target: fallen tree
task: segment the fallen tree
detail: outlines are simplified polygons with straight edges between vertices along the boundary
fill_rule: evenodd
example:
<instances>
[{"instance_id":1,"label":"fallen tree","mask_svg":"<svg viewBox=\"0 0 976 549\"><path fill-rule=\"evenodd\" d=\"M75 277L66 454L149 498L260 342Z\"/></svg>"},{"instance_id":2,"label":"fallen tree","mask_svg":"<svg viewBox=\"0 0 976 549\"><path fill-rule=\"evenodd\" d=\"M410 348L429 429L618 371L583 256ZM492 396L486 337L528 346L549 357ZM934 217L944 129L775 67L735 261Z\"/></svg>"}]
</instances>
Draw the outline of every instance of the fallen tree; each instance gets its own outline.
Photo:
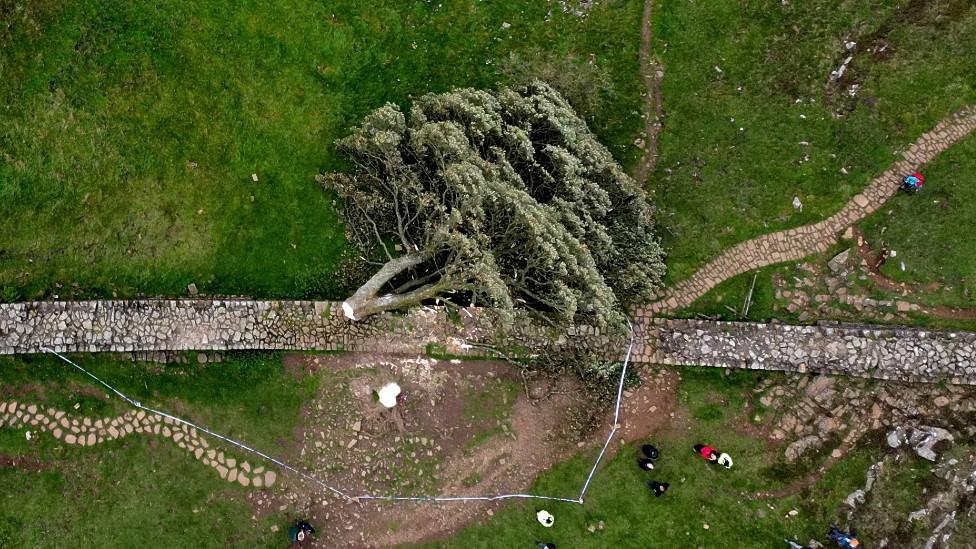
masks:
<instances>
[{"instance_id":1,"label":"fallen tree","mask_svg":"<svg viewBox=\"0 0 976 549\"><path fill-rule=\"evenodd\" d=\"M393 103L373 111L349 136L336 142L355 167L353 174L331 173L318 179L343 197L348 237L380 268L342 306L347 317L354 320L438 298L465 304L489 305L510 313L516 306L544 312L554 321L586 321L601 325L620 322L623 308L651 297L664 271L662 251L653 233L652 210L642 190L629 178L564 99L547 84L538 82L495 92L464 89L417 98L407 116Z\"/></svg>"}]
</instances>

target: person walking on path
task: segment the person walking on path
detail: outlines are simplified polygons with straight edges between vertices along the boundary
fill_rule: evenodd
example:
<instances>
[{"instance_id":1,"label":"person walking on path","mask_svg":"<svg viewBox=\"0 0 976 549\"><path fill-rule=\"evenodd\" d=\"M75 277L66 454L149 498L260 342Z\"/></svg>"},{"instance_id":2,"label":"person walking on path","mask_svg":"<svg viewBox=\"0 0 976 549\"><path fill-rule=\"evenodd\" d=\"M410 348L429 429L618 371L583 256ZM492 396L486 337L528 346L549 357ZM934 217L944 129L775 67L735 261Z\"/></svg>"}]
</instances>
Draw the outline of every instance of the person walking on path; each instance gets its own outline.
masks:
<instances>
[{"instance_id":1,"label":"person walking on path","mask_svg":"<svg viewBox=\"0 0 976 549\"><path fill-rule=\"evenodd\" d=\"M924 175L919 172L915 172L903 178L901 189L912 195L919 190L924 185L925 179Z\"/></svg>"},{"instance_id":2,"label":"person walking on path","mask_svg":"<svg viewBox=\"0 0 976 549\"><path fill-rule=\"evenodd\" d=\"M647 482L647 486L655 493L655 497L659 497L665 494L669 488L670 484L665 482L663 483L656 481L652 480Z\"/></svg>"}]
</instances>

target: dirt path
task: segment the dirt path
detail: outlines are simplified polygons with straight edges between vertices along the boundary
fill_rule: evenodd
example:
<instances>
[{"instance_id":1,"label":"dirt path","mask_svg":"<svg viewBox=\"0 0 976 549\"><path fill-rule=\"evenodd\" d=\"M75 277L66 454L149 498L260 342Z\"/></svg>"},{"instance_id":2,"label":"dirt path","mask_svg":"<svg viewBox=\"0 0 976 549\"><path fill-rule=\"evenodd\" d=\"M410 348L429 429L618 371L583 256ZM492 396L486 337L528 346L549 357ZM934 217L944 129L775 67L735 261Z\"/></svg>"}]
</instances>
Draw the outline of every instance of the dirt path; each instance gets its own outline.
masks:
<instances>
[{"instance_id":1,"label":"dirt path","mask_svg":"<svg viewBox=\"0 0 976 549\"><path fill-rule=\"evenodd\" d=\"M525 492L542 473L577 454L592 455L604 443L613 417L611 407L595 403L574 377L536 377L523 384L517 368L499 361L453 361L374 354L355 353L335 356L289 355L284 358L287 369L300 377L320 369L324 375L320 394L306 407L304 431L296 434L297 446L291 459L300 461L315 474L353 494L440 495L478 496ZM363 502L357 505L323 495L286 475L283 490L254 492L250 498L257 517L271 514L283 506L297 509L319 527L321 547L378 547L444 539L465 526L489 518L504 502L424 503ZM611 459L628 442L644 439L670 421L676 406L677 375L673 371L644 368L639 371L643 384L626 392L621 410L620 429L605 458ZM395 378L405 391L396 426L377 409L369 397L373 387ZM569 493L552 495L576 499L584 479L580 477ZM598 472L593 484L602 482Z\"/></svg>"},{"instance_id":2,"label":"dirt path","mask_svg":"<svg viewBox=\"0 0 976 549\"><path fill-rule=\"evenodd\" d=\"M722 281L743 273L781 262L797 260L810 255L826 251L835 243L839 234L879 208L898 191L902 176L931 161L943 151L976 130L976 106L971 106L939 122L935 128L924 134L904 152L903 156L867 186L864 191L856 195L836 214L818 223L769 234L738 244L701 268L690 277L669 288L656 302L638 311L638 316L651 316L656 313L674 312L688 306Z\"/></svg>"},{"instance_id":3,"label":"dirt path","mask_svg":"<svg viewBox=\"0 0 976 549\"><path fill-rule=\"evenodd\" d=\"M856 250L867 266L868 276L872 283L883 290L897 292L904 296L909 296L917 292L925 292L936 291L942 287L937 283L931 283L923 285L910 284L898 282L886 276L880 271L880 267L885 263L887 256L887 250L883 248L876 253L864 237L863 232L858 228L854 228L853 234L856 240ZM976 309L970 308L956 308L943 305L933 306L920 306L919 311L927 315L948 320L976 320Z\"/></svg>"},{"instance_id":4,"label":"dirt path","mask_svg":"<svg viewBox=\"0 0 976 549\"><path fill-rule=\"evenodd\" d=\"M646 94L643 106L644 121L643 138L643 153L635 171L635 178L640 185L644 185L653 170L658 158L659 138L662 127L664 113L661 92L661 80L663 76L663 69L656 59L652 56L653 38L653 25L652 20L654 0L645 0L642 18L640 57L640 74L645 86Z\"/></svg>"}]
</instances>

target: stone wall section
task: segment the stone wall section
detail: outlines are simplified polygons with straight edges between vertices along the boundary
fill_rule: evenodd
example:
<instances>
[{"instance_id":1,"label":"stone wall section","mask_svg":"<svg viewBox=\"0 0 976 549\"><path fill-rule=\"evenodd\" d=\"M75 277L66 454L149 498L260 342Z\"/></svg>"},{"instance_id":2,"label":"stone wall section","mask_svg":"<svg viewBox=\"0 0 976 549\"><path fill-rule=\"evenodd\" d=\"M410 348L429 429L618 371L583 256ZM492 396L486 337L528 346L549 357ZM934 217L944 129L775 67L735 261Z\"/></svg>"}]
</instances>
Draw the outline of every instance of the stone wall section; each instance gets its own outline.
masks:
<instances>
[{"instance_id":1,"label":"stone wall section","mask_svg":"<svg viewBox=\"0 0 976 549\"><path fill-rule=\"evenodd\" d=\"M483 356L492 354L485 345L533 349L590 349L609 358L622 359L627 347L627 336L611 336L594 327L580 326L559 334L524 317L502 339L490 309L463 309L451 317L444 308L423 307L406 314L382 314L360 322L349 322L341 313L337 303L304 301L199 300L144 300L138 301L39 302L0 305L0 354L42 353L45 347L60 352L99 352L154 353L180 351L277 350L338 350L414 354L431 351L460 355ZM778 324L659 319L643 316L635 321L636 340L633 358L634 362L802 372L821 372L892 380L976 384L976 333L927 331L922 329L851 325L794 326Z\"/></svg>"},{"instance_id":2,"label":"stone wall section","mask_svg":"<svg viewBox=\"0 0 976 549\"><path fill-rule=\"evenodd\" d=\"M653 342L653 346L641 349L640 361L671 365L689 365L781 371L798 373L813 372L912 382L943 382L955 384L976 384L976 333L931 331L911 328L853 325L794 326L781 324L684 320L654 320L648 324L644 341Z\"/></svg>"}]
</instances>

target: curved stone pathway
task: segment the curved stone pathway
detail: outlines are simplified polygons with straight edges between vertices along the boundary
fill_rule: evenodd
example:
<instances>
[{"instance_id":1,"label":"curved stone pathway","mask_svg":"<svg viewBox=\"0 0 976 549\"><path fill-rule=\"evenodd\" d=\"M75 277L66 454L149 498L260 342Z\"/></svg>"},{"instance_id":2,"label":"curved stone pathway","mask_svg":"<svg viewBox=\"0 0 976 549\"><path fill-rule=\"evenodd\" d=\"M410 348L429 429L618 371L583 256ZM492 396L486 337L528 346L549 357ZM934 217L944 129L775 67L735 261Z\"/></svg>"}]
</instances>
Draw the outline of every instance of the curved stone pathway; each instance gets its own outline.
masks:
<instances>
[{"instance_id":1,"label":"curved stone pathway","mask_svg":"<svg viewBox=\"0 0 976 549\"><path fill-rule=\"evenodd\" d=\"M638 311L638 315L674 312L687 307L722 281L743 273L781 262L798 260L813 254L824 252L832 246L841 232L875 211L897 192L904 174L911 173L966 136L976 130L976 106L971 106L941 121L935 128L924 134L904 152L903 157L870 183L864 191L856 195L836 214L818 223L769 234L738 244L701 268L690 277L667 289L658 301Z\"/></svg>"},{"instance_id":2,"label":"curved stone pathway","mask_svg":"<svg viewBox=\"0 0 976 549\"><path fill-rule=\"evenodd\" d=\"M134 433L163 437L169 439L179 447L206 465L211 467L225 480L238 483L243 486L268 487L276 483L277 473L262 466L253 467L250 463L233 458L216 448L212 448L196 429L175 422L169 418L139 410L134 410L113 418L93 418L85 416L73 416L58 410L15 401L0 402L0 427L19 428L30 427L50 433L53 437L67 444L86 447L121 438Z\"/></svg>"},{"instance_id":3,"label":"curved stone pathway","mask_svg":"<svg viewBox=\"0 0 976 549\"><path fill-rule=\"evenodd\" d=\"M663 108L660 85L663 74L662 67L652 55L653 37L652 17L654 4L654 0L645 0L642 17L640 57L640 75L646 89L646 94L643 107L644 127L642 132L643 150L642 156L635 171L635 178L639 185L644 185L657 162L659 137L662 128Z\"/></svg>"}]
</instances>

